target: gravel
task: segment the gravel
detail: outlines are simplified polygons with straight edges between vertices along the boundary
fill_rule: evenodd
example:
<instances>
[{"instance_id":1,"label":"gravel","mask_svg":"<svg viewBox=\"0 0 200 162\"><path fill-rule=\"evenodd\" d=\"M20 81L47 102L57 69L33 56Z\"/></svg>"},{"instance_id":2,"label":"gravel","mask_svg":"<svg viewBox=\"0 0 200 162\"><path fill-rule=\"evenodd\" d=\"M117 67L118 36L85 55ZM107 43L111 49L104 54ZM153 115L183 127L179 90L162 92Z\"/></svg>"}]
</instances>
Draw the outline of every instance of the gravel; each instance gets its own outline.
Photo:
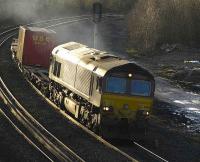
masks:
<instances>
[{"instance_id":1,"label":"gravel","mask_svg":"<svg viewBox=\"0 0 200 162\"><path fill-rule=\"evenodd\" d=\"M0 160L1 162L22 161L26 162L27 161L31 162L42 161L47 161L45 157L38 151L32 146L19 134L17 132L15 129L9 122L1 113L0 115L0 156ZM0 100L0 108L2 107L6 107Z\"/></svg>"}]
</instances>

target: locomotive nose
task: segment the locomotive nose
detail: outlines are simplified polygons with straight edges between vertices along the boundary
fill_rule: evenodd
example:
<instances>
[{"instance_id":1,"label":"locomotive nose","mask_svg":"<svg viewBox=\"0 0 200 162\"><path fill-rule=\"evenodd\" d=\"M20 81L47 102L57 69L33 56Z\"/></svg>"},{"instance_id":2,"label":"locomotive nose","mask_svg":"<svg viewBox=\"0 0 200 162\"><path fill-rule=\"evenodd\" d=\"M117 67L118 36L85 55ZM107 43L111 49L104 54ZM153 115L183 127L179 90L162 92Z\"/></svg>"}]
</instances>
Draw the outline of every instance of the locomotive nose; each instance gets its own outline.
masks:
<instances>
[{"instance_id":1,"label":"locomotive nose","mask_svg":"<svg viewBox=\"0 0 200 162\"><path fill-rule=\"evenodd\" d=\"M127 119L129 123L133 121L136 120L138 112L142 111L140 110L146 110L141 112L145 112L149 113L153 104L153 100L152 98L144 97L133 97L118 95L104 95L103 98L103 108L109 111L103 111L104 115L105 115L109 118L118 119L116 120ZM113 109L110 109L111 108Z\"/></svg>"},{"instance_id":2,"label":"locomotive nose","mask_svg":"<svg viewBox=\"0 0 200 162\"><path fill-rule=\"evenodd\" d=\"M119 107L117 114L118 113L120 118L124 118L127 117L125 118L129 117L129 115L134 113L132 109L131 110L131 105L130 104L126 104L126 103L122 105L120 109Z\"/></svg>"},{"instance_id":3,"label":"locomotive nose","mask_svg":"<svg viewBox=\"0 0 200 162\"><path fill-rule=\"evenodd\" d=\"M123 109L128 110L129 109L129 105L128 104L124 104L123 107Z\"/></svg>"}]
</instances>

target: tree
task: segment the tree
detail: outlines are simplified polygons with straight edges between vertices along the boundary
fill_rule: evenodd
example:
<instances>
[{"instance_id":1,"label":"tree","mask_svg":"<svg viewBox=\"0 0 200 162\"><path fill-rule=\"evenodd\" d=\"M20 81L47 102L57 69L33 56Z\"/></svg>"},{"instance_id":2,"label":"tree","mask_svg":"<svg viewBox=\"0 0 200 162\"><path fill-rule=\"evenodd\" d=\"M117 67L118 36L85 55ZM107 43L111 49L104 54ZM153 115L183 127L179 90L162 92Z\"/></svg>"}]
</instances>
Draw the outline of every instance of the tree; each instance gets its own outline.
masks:
<instances>
[{"instance_id":1,"label":"tree","mask_svg":"<svg viewBox=\"0 0 200 162\"><path fill-rule=\"evenodd\" d=\"M130 37L133 45L139 48L155 49L155 47L165 43L179 43L187 45L197 45L200 38L200 0L166 0L138 0L138 1L131 13L129 17L130 21L129 26Z\"/></svg>"}]
</instances>

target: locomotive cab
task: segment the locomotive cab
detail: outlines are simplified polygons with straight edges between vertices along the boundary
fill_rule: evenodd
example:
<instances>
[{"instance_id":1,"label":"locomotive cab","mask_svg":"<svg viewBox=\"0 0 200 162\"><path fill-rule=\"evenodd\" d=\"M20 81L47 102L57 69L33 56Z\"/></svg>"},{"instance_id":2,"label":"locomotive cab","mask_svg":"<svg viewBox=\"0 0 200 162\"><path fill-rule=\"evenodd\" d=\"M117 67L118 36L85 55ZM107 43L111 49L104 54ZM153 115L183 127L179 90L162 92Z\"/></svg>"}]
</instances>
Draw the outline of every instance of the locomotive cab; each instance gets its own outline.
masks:
<instances>
[{"instance_id":1,"label":"locomotive cab","mask_svg":"<svg viewBox=\"0 0 200 162\"><path fill-rule=\"evenodd\" d=\"M120 66L113 69L107 73L102 81L102 98L101 103L102 123L103 127L107 127L108 129L106 135L109 132L120 135L114 131L119 131L124 134L130 135L131 132L137 130L134 128L139 128L145 130L147 126L147 120L153 104L154 90L154 80L152 75L141 69L139 72L135 69L139 67L132 64L125 64L127 65Z\"/></svg>"}]
</instances>

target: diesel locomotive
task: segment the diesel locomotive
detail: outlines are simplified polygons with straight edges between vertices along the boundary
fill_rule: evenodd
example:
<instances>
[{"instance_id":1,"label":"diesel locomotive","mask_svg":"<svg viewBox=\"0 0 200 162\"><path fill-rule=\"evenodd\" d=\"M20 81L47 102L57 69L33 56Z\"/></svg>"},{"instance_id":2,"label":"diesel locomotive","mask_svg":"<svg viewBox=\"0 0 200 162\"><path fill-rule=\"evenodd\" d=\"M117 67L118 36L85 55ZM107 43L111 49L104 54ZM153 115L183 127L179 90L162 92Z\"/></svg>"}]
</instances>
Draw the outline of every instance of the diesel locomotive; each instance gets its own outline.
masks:
<instances>
[{"instance_id":1,"label":"diesel locomotive","mask_svg":"<svg viewBox=\"0 0 200 162\"><path fill-rule=\"evenodd\" d=\"M90 129L104 136L120 138L128 138L138 128L146 130L148 116L153 106L155 84L154 77L149 72L135 63L121 58L106 52L97 50L75 42L70 42L58 46L53 49L50 59L49 76L50 81L49 86L49 97L58 105L67 111Z\"/></svg>"}]
</instances>

